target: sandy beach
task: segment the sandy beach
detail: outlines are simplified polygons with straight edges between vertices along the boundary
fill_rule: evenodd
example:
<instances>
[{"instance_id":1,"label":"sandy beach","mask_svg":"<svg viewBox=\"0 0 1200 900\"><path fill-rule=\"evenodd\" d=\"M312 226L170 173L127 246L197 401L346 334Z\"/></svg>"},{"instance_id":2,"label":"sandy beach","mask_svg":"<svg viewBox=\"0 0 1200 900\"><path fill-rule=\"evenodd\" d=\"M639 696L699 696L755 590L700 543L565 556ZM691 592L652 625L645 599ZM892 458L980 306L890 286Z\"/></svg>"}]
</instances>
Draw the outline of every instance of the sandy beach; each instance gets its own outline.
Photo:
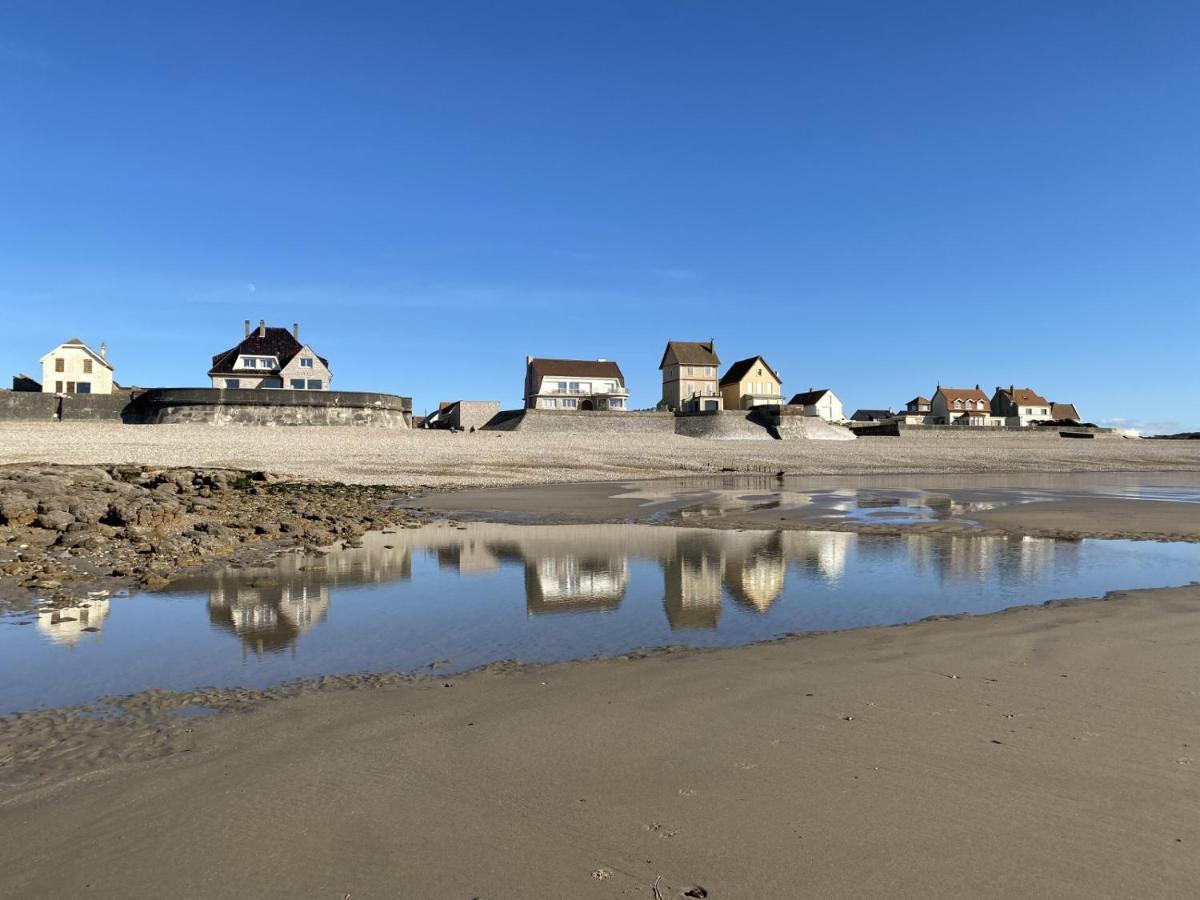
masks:
<instances>
[{"instance_id":1,"label":"sandy beach","mask_svg":"<svg viewBox=\"0 0 1200 900\"><path fill-rule=\"evenodd\" d=\"M125 426L108 423L0 423L0 462L123 463L162 467L203 466L266 470L282 476L353 483L381 483L405 487L488 486L712 474L729 468L742 472L812 474L1156 471L1200 471L1199 442L1129 440L1115 437L1086 441L1068 441L1045 435L999 434L992 436L941 434L935 439L880 438L843 441L710 441L678 436L569 434L557 435L487 432L473 434L344 427L227 428L199 425Z\"/></svg>"},{"instance_id":2,"label":"sandy beach","mask_svg":"<svg viewBox=\"0 0 1200 900\"><path fill-rule=\"evenodd\" d=\"M712 897L1188 897L1200 880L1197 697L1200 591L1192 587L895 628L845 632L729 650L478 672L461 678L302 694L257 710L131 731L117 749L131 758L157 744L167 755L145 762L116 762L86 773L87 726L57 735L84 753L51 784L8 795L0 805L0 892L6 896L447 898L616 897L677 897L699 885Z\"/></svg>"},{"instance_id":3,"label":"sandy beach","mask_svg":"<svg viewBox=\"0 0 1200 900\"><path fill-rule=\"evenodd\" d=\"M18 897L289 897L374 898L743 897L1188 896L1200 882L1197 677L1200 667L1200 585L894 626L825 633L721 650L669 650L556 665L494 665L453 678L387 674L330 678L270 691L153 692L119 700L120 717L50 709L0 720L0 895ZM300 429L119 428L109 425L0 427L4 460L243 467L294 477L432 488L719 473L722 468L840 474L1013 472L1014 483L1037 481L1029 472L1196 472L1200 468L1194 443L953 439L917 447L894 443L715 445L681 439L636 448L569 437L546 447L545 438ZM987 527L1015 533L1089 528L1116 536L1194 536L1196 503L1066 499L994 510ZM604 484L579 486L565 496L597 518L631 509ZM448 510L478 508L480 491L445 497ZM537 488L515 495L527 511L548 510ZM172 714L197 703L222 711L194 719Z\"/></svg>"}]
</instances>

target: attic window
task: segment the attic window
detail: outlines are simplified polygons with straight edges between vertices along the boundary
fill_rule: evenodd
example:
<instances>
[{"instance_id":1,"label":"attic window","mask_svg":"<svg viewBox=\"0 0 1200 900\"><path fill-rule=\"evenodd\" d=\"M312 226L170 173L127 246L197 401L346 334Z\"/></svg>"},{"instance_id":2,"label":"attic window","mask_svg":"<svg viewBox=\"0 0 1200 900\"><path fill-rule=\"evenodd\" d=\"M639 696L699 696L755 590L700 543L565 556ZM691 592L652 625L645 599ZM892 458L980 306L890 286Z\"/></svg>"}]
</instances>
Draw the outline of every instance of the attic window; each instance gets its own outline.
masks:
<instances>
[{"instance_id":1,"label":"attic window","mask_svg":"<svg viewBox=\"0 0 1200 900\"><path fill-rule=\"evenodd\" d=\"M313 359L306 357L302 357L299 364L301 368L313 369Z\"/></svg>"},{"instance_id":2,"label":"attic window","mask_svg":"<svg viewBox=\"0 0 1200 900\"><path fill-rule=\"evenodd\" d=\"M954 403L955 408L958 409L962 409L962 403L961 399L956 399Z\"/></svg>"}]
</instances>

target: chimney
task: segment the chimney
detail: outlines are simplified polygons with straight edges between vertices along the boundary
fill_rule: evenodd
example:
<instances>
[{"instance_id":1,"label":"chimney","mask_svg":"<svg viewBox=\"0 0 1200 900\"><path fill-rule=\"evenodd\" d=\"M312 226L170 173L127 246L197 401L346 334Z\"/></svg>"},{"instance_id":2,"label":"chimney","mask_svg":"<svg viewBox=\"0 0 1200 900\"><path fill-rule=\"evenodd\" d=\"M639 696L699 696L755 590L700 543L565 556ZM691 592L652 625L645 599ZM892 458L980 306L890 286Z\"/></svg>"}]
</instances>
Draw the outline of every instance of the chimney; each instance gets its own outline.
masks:
<instances>
[{"instance_id":1,"label":"chimney","mask_svg":"<svg viewBox=\"0 0 1200 900\"><path fill-rule=\"evenodd\" d=\"M250 330L251 320L247 319L244 323L245 330L244 337L249 339L250 334Z\"/></svg>"},{"instance_id":2,"label":"chimney","mask_svg":"<svg viewBox=\"0 0 1200 900\"><path fill-rule=\"evenodd\" d=\"M606 358L598 358L597 361L603 363L603 362L607 362Z\"/></svg>"},{"instance_id":3,"label":"chimney","mask_svg":"<svg viewBox=\"0 0 1200 900\"><path fill-rule=\"evenodd\" d=\"M533 360L533 358L531 355L527 355L526 360L526 362L527 366L531 364Z\"/></svg>"},{"instance_id":4,"label":"chimney","mask_svg":"<svg viewBox=\"0 0 1200 900\"><path fill-rule=\"evenodd\" d=\"M293 337L298 340L298 323L293 323Z\"/></svg>"},{"instance_id":5,"label":"chimney","mask_svg":"<svg viewBox=\"0 0 1200 900\"><path fill-rule=\"evenodd\" d=\"M106 361L107 357L107 348L106 343L102 342L99 348L99 355L101 359Z\"/></svg>"},{"instance_id":6,"label":"chimney","mask_svg":"<svg viewBox=\"0 0 1200 900\"><path fill-rule=\"evenodd\" d=\"M266 332L265 320L260 319L258 330L258 338L265 338Z\"/></svg>"}]
</instances>

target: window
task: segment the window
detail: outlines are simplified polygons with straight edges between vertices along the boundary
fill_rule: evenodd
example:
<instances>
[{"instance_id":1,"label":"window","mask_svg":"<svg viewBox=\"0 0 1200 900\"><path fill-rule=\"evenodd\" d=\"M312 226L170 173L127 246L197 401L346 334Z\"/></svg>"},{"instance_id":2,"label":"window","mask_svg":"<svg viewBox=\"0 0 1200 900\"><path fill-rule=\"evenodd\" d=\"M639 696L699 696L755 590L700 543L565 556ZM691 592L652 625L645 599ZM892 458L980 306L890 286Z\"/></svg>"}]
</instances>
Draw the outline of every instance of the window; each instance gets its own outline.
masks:
<instances>
[{"instance_id":1,"label":"window","mask_svg":"<svg viewBox=\"0 0 1200 900\"><path fill-rule=\"evenodd\" d=\"M1044 408L1041 411L1041 415L1048 415L1048 409Z\"/></svg>"},{"instance_id":2,"label":"window","mask_svg":"<svg viewBox=\"0 0 1200 900\"><path fill-rule=\"evenodd\" d=\"M250 357L244 357L242 363L242 368L257 368L257 362L256 358Z\"/></svg>"},{"instance_id":3,"label":"window","mask_svg":"<svg viewBox=\"0 0 1200 900\"><path fill-rule=\"evenodd\" d=\"M65 371L65 363L64 359L60 357L56 357L54 361L55 365L54 371L60 373Z\"/></svg>"},{"instance_id":4,"label":"window","mask_svg":"<svg viewBox=\"0 0 1200 900\"><path fill-rule=\"evenodd\" d=\"M76 392L76 383L72 381L68 381L66 391L68 394L72 394Z\"/></svg>"},{"instance_id":5,"label":"window","mask_svg":"<svg viewBox=\"0 0 1200 900\"><path fill-rule=\"evenodd\" d=\"M309 379L307 382L307 390L322 390L322 381L319 379Z\"/></svg>"},{"instance_id":6,"label":"window","mask_svg":"<svg viewBox=\"0 0 1200 900\"><path fill-rule=\"evenodd\" d=\"M624 398L610 398L608 402L609 408L614 409L624 409Z\"/></svg>"},{"instance_id":7,"label":"window","mask_svg":"<svg viewBox=\"0 0 1200 900\"><path fill-rule=\"evenodd\" d=\"M757 376L761 377L763 375L763 371L761 367L757 369Z\"/></svg>"},{"instance_id":8,"label":"window","mask_svg":"<svg viewBox=\"0 0 1200 900\"><path fill-rule=\"evenodd\" d=\"M55 393L63 393L64 382L60 380L55 382Z\"/></svg>"},{"instance_id":9,"label":"window","mask_svg":"<svg viewBox=\"0 0 1200 900\"><path fill-rule=\"evenodd\" d=\"M290 388L297 390L304 390L306 382L304 378L294 378L290 380Z\"/></svg>"},{"instance_id":10,"label":"window","mask_svg":"<svg viewBox=\"0 0 1200 900\"><path fill-rule=\"evenodd\" d=\"M238 389L240 385L239 379L233 378L224 379L224 387L227 389Z\"/></svg>"},{"instance_id":11,"label":"window","mask_svg":"<svg viewBox=\"0 0 1200 900\"><path fill-rule=\"evenodd\" d=\"M94 362L89 358L85 358L83 361L83 372L86 374L91 374L93 370L92 367Z\"/></svg>"},{"instance_id":12,"label":"window","mask_svg":"<svg viewBox=\"0 0 1200 900\"><path fill-rule=\"evenodd\" d=\"M577 399L573 398L564 398L562 402L563 408L569 408L573 409L578 407L578 403Z\"/></svg>"},{"instance_id":13,"label":"window","mask_svg":"<svg viewBox=\"0 0 1200 900\"><path fill-rule=\"evenodd\" d=\"M564 381L560 381L555 383L555 390L558 392L563 393L567 392L568 388L568 383Z\"/></svg>"},{"instance_id":14,"label":"window","mask_svg":"<svg viewBox=\"0 0 1200 900\"><path fill-rule=\"evenodd\" d=\"M550 409L557 408L557 400L553 398L544 398L542 402L544 408Z\"/></svg>"},{"instance_id":15,"label":"window","mask_svg":"<svg viewBox=\"0 0 1200 900\"><path fill-rule=\"evenodd\" d=\"M690 366L688 366L686 370L686 374L691 377L694 373L694 367Z\"/></svg>"},{"instance_id":16,"label":"window","mask_svg":"<svg viewBox=\"0 0 1200 900\"><path fill-rule=\"evenodd\" d=\"M90 382L79 382L77 385L77 393L84 394L91 394L91 386Z\"/></svg>"},{"instance_id":17,"label":"window","mask_svg":"<svg viewBox=\"0 0 1200 900\"><path fill-rule=\"evenodd\" d=\"M960 400L955 400L954 405L955 409L962 409L962 401Z\"/></svg>"},{"instance_id":18,"label":"window","mask_svg":"<svg viewBox=\"0 0 1200 900\"><path fill-rule=\"evenodd\" d=\"M299 364L301 368L312 369L313 367L313 359L308 357L302 357Z\"/></svg>"}]
</instances>

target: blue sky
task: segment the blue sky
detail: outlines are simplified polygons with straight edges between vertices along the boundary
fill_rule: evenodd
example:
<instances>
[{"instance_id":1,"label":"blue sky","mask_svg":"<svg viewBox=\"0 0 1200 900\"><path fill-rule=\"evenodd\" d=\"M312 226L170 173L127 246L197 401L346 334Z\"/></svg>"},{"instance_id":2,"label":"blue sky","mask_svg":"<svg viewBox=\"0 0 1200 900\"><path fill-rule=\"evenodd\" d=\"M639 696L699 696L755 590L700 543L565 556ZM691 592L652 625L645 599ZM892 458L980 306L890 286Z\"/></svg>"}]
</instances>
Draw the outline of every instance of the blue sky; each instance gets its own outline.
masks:
<instances>
[{"instance_id":1,"label":"blue sky","mask_svg":"<svg viewBox=\"0 0 1200 900\"><path fill-rule=\"evenodd\" d=\"M638 408L656 402L664 341L714 339L724 362L761 353L782 372L786 391L832 386L850 408L894 406L936 385L1030 384L1054 400L1073 400L1092 421L1126 419L1150 430L1200 429L1200 114L1200 5L1193 2L701 2L79 3L5 1L0 11L0 373L35 372L40 355L67 336L107 343L123 384L202 385L211 355L237 342L245 318L291 325L332 361L336 388L410 393L418 410L459 397L519 402L525 355L618 359Z\"/></svg>"}]
</instances>

